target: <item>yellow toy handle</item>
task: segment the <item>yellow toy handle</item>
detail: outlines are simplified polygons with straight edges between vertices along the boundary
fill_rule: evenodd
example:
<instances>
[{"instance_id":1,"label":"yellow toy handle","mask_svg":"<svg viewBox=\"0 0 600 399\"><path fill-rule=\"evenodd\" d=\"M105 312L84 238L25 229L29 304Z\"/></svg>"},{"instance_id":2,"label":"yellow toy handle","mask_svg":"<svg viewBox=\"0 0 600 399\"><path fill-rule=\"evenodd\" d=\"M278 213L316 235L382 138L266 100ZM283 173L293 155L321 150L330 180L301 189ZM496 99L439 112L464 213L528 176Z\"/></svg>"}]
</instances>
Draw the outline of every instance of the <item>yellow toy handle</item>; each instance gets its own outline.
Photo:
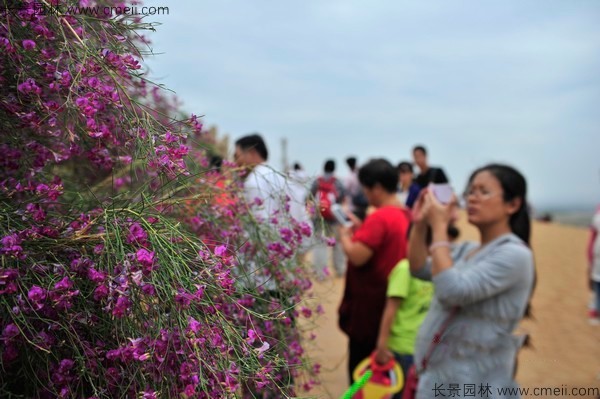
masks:
<instances>
[{"instance_id":1,"label":"yellow toy handle","mask_svg":"<svg viewBox=\"0 0 600 399\"><path fill-rule=\"evenodd\" d=\"M386 387L384 388L379 385L377 389L378 393L385 394L395 393L400 391L404 384L404 376L402 371L398 363L394 361L394 365L392 369L397 377L396 383L392 386ZM369 356L359 363L354 370L353 375L354 380L359 380L366 369L368 369L371 364L372 358ZM367 382L367 386L371 385L371 389L374 388L370 382Z\"/></svg>"}]
</instances>

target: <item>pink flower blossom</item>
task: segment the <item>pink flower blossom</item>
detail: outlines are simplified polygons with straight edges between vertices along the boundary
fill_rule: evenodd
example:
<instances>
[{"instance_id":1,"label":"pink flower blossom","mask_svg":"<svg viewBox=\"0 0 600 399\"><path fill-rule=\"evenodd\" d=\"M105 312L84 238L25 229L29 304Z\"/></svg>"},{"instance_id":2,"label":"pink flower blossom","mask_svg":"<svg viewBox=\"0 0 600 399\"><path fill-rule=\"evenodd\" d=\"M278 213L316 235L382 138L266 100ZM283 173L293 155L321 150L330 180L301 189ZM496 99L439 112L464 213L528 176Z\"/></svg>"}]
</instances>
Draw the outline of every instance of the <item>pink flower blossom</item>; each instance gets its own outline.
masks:
<instances>
[{"instance_id":1,"label":"pink flower blossom","mask_svg":"<svg viewBox=\"0 0 600 399\"><path fill-rule=\"evenodd\" d=\"M30 50L35 48L36 46L36 45L35 41L27 39L28 40L23 40L22 45L25 50Z\"/></svg>"},{"instance_id":2,"label":"pink flower blossom","mask_svg":"<svg viewBox=\"0 0 600 399\"><path fill-rule=\"evenodd\" d=\"M201 323L197 321L197 320L190 316L188 318L188 328L195 334L196 334L200 331L201 327Z\"/></svg>"},{"instance_id":3,"label":"pink flower blossom","mask_svg":"<svg viewBox=\"0 0 600 399\"><path fill-rule=\"evenodd\" d=\"M155 296L156 294L156 292L154 286L151 284L146 283L142 285L142 291L145 295L150 296Z\"/></svg>"},{"instance_id":4,"label":"pink flower blossom","mask_svg":"<svg viewBox=\"0 0 600 399\"><path fill-rule=\"evenodd\" d=\"M20 331L18 327L13 323L8 323L4 328L2 334L2 338L5 340L10 340L20 335Z\"/></svg>"},{"instance_id":5,"label":"pink flower blossom","mask_svg":"<svg viewBox=\"0 0 600 399\"><path fill-rule=\"evenodd\" d=\"M127 242L129 243L133 243L137 242L140 243L144 243L147 239L147 235L146 231L142 228L140 224L136 222L131 225L129 229L129 233L127 237Z\"/></svg>"},{"instance_id":6,"label":"pink flower blossom","mask_svg":"<svg viewBox=\"0 0 600 399\"><path fill-rule=\"evenodd\" d=\"M136 253L136 258L139 263L146 267L151 267L154 263L154 255L155 255L153 251L149 251L143 248L139 249Z\"/></svg>"},{"instance_id":7,"label":"pink flower blossom","mask_svg":"<svg viewBox=\"0 0 600 399\"><path fill-rule=\"evenodd\" d=\"M128 311L131 304L131 303L128 297L124 296L119 296L115 305L113 309L112 313L115 317L120 318L126 315Z\"/></svg>"},{"instance_id":8,"label":"pink flower blossom","mask_svg":"<svg viewBox=\"0 0 600 399\"><path fill-rule=\"evenodd\" d=\"M219 245L221 246L217 246L214 251L215 255L221 257L225 255L227 250L227 247L223 245Z\"/></svg>"},{"instance_id":9,"label":"pink flower blossom","mask_svg":"<svg viewBox=\"0 0 600 399\"><path fill-rule=\"evenodd\" d=\"M249 329L248 332L248 337L246 338L246 342L251 345L254 343L257 338L256 332L252 329Z\"/></svg>"},{"instance_id":10,"label":"pink flower blossom","mask_svg":"<svg viewBox=\"0 0 600 399\"><path fill-rule=\"evenodd\" d=\"M28 297L34 309L39 310L43 308L47 295L47 291L44 289L36 285L35 285L28 291Z\"/></svg>"}]
</instances>

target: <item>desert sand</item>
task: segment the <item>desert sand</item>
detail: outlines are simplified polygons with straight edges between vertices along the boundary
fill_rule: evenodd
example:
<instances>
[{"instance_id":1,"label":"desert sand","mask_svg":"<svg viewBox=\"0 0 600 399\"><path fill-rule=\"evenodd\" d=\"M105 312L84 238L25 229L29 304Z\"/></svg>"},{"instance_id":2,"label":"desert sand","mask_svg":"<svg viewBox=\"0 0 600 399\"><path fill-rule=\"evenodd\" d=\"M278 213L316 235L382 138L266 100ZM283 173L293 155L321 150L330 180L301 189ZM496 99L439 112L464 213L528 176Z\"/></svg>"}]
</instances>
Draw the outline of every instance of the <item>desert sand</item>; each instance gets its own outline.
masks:
<instances>
[{"instance_id":1,"label":"desert sand","mask_svg":"<svg viewBox=\"0 0 600 399\"><path fill-rule=\"evenodd\" d=\"M587 305L591 297L585 276L587 266L585 255L588 233L587 229L534 221L532 228L532 247L535 255L537 272L537 285L532 302L533 318L522 322L520 329L529 332L533 345L520 351L517 380L522 387L555 387L569 389L573 388L600 387L600 326L589 326L587 318ZM316 284L315 291L325 310L325 314L319 319L315 332L317 336L311 352L315 360L321 364L322 385L309 394L319 398L339 398L348 386L346 374L347 340L337 326L337 308L341 299L344 283L342 278L332 278ZM477 230L467 224L463 214L458 224L461 230L461 240L478 240ZM563 396L541 396L536 397L567 397ZM581 395L577 397L594 397L589 395Z\"/></svg>"}]
</instances>

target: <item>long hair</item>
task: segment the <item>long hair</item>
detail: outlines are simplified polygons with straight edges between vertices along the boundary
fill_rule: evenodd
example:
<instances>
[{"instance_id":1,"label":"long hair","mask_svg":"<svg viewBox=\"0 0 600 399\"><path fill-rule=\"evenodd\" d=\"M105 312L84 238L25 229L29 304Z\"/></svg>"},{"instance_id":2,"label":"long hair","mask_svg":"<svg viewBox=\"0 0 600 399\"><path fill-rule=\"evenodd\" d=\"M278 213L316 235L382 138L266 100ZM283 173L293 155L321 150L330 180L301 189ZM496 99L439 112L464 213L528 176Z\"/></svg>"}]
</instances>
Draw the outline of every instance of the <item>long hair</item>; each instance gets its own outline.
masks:
<instances>
[{"instance_id":1,"label":"long hair","mask_svg":"<svg viewBox=\"0 0 600 399\"><path fill-rule=\"evenodd\" d=\"M527 184L523 175L513 167L501 164L489 164L474 171L469 178L469 186L477 174L486 171L492 174L499 182L503 191L503 199L505 203L517 198L521 199L521 204L519 209L509 218L509 224L512 232L516 235L530 248L531 220L530 222L529 207L527 201ZM534 261L534 275L531 293L525 312L525 317L532 318L531 303L531 299L537 283L537 275ZM526 346L530 343L527 339Z\"/></svg>"}]
</instances>

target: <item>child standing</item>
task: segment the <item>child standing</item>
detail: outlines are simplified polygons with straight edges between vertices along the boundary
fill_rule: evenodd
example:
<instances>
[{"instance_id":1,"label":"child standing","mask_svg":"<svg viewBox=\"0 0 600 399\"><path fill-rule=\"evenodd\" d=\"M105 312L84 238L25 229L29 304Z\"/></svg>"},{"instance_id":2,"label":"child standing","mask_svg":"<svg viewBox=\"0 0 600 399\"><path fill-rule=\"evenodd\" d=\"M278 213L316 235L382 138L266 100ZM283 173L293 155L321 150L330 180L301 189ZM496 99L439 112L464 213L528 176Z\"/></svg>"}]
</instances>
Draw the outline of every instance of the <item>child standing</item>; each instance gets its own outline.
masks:
<instances>
[{"instance_id":1,"label":"child standing","mask_svg":"<svg viewBox=\"0 0 600 399\"><path fill-rule=\"evenodd\" d=\"M410 367L413 363L413 356L416 337L420 326L423 321L428 310L433 293L433 287L432 283L412 277L408 260L403 258L395 267L389 275L386 303L381 323L375 356L375 360L379 363L384 364L394 357L401 367L405 377ZM397 399L402 397L402 390L392 398Z\"/></svg>"}]
</instances>

